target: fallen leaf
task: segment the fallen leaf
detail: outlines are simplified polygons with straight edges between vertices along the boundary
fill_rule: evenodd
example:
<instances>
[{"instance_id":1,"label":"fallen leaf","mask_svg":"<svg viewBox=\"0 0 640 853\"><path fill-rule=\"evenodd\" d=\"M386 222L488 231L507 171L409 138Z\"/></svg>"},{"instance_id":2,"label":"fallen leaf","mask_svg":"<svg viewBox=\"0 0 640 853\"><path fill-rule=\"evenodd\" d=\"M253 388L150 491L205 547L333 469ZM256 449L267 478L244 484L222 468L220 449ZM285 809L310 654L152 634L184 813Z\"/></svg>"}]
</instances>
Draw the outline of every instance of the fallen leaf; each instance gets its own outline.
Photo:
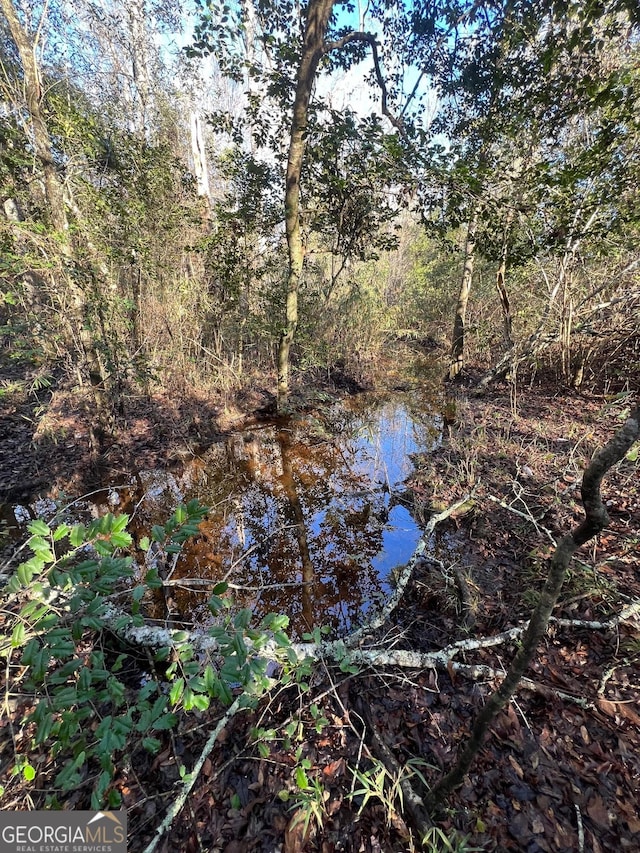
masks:
<instances>
[{"instance_id":1,"label":"fallen leaf","mask_svg":"<svg viewBox=\"0 0 640 853\"><path fill-rule=\"evenodd\" d=\"M524 846L531 839L532 834L529 828L528 820L526 815L521 813L517 815L509 821L508 829L511 835Z\"/></svg>"},{"instance_id":2,"label":"fallen leaf","mask_svg":"<svg viewBox=\"0 0 640 853\"><path fill-rule=\"evenodd\" d=\"M605 828L609 828L611 822L608 809L602 798L596 793L587 806L587 812L593 821L599 826Z\"/></svg>"},{"instance_id":3,"label":"fallen leaf","mask_svg":"<svg viewBox=\"0 0 640 853\"><path fill-rule=\"evenodd\" d=\"M339 797L327 803L326 810L329 816L331 816L338 812L341 807L343 800L341 795Z\"/></svg>"},{"instance_id":4,"label":"fallen leaf","mask_svg":"<svg viewBox=\"0 0 640 853\"><path fill-rule=\"evenodd\" d=\"M539 817L535 817L532 821L532 830L534 834L544 834L544 823Z\"/></svg>"},{"instance_id":5,"label":"fallen leaf","mask_svg":"<svg viewBox=\"0 0 640 853\"><path fill-rule=\"evenodd\" d=\"M284 853L304 853L305 846L310 839L312 827L310 819L305 827L306 813L305 809L297 809L290 820L285 833Z\"/></svg>"},{"instance_id":6,"label":"fallen leaf","mask_svg":"<svg viewBox=\"0 0 640 853\"><path fill-rule=\"evenodd\" d=\"M345 763L343 758L339 758L325 766L322 771L327 781L332 781L335 777L344 773Z\"/></svg>"},{"instance_id":7,"label":"fallen leaf","mask_svg":"<svg viewBox=\"0 0 640 853\"><path fill-rule=\"evenodd\" d=\"M508 759L511 765L515 771L521 781L524 777L524 773L522 768L515 758L509 754Z\"/></svg>"},{"instance_id":8,"label":"fallen leaf","mask_svg":"<svg viewBox=\"0 0 640 853\"><path fill-rule=\"evenodd\" d=\"M452 658L447 661L447 668L450 679L453 685L456 681L456 676L454 666L454 662Z\"/></svg>"},{"instance_id":9,"label":"fallen leaf","mask_svg":"<svg viewBox=\"0 0 640 853\"><path fill-rule=\"evenodd\" d=\"M621 717L628 720L637 726L640 725L640 717L627 702L613 702L599 697L597 703L598 707L605 713L615 719Z\"/></svg>"}]
</instances>

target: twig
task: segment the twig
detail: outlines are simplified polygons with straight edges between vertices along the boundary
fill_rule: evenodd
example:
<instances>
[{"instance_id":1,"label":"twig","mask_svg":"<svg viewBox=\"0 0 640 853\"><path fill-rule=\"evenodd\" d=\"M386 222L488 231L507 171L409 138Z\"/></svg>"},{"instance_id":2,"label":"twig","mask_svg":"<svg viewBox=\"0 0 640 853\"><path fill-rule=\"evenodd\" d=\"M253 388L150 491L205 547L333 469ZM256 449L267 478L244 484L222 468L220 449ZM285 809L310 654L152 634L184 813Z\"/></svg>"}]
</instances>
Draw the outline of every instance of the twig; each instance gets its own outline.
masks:
<instances>
[{"instance_id":1,"label":"twig","mask_svg":"<svg viewBox=\"0 0 640 853\"><path fill-rule=\"evenodd\" d=\"M505 501L490 494L485 497L512 513L530 522L540 534L541 531L545 533L551 542L553 546L556 546L556 541L550 531L545 527L539 524L530 511L525 513L516 509ZM523 503L525 503L521 497L516 498Z\"/></svg>"},{"instance_id":2,"label":"twig","mask_svg":"<svg viewBox=\"0 0 640 853\"><path fill-rule=\"evenodd\" d=\"M206 760L211 752L220 733L240 708L241 695L239 696L227 710L208 739L202 751L191 772L185 777L181 791L167 812L163 820L156 830L153 839L145 849L143 853L153 853L162 837L171 827L175 819L183 808Z\"/></svg>"},{"instance_id":3,"label":"twig","mask_svg":"<svg viewBox=\"0 0 640 853\"><path fill-rule=\"evenodd\" d=\"M584 840L585 842L584 830L580 807L576 802L574 805L576 813L577 826L578 836L578 849L579 853L584 853Z\"/></svg>"},{"instance_id":4,"label":"twig","mask_svg":"<svg viewBox=\"0 0 640 853\"><path fill-rule=\"evenodd\" d=\"M368 622L355 631L343 641L349 647L357 645L366 634L382 626L399 603L409 582L417 561L424 553L428 540L438 523L446 519L471 499L471 494L467 494L463 498L441 512L430 517L425 530L412 555L403 570L397 578L395 590L385 607Z\"/></svg>"}]
</instances>

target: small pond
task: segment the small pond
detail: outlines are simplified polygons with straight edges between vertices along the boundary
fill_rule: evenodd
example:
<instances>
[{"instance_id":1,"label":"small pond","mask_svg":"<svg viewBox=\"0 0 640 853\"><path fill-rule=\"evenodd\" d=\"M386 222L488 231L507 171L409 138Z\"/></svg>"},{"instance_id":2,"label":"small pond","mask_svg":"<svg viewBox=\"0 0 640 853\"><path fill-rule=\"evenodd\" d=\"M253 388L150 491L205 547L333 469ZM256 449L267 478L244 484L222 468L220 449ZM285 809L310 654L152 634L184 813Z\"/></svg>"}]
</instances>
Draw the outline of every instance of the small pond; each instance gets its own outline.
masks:
<instances>
[{"instance_id":1,"label":"small pond","mask_svg":"<svg viewBox=\"0 0 640 853\"><path fill-rule=\"evenodd\" d=\"M321 415L304 415L258 422L230 435L172 469L137 471L128 482L101 493L87 509L93 514L128 512L132 517L130 529L137 539L147 534L153 524L163 524L179 504L195 498L211 508L197 538L189 543L170 571L164 597L150 604L150 616L177 626L185 623L206 625L212 617L206 605L213 585L226 579L238 606L251 608L259 618L269 612L288 613L293 637L317 625L328 625L343 634L389 593L395 568L409 559L422 532L401 497L403 480L412 472L411 455L432 448L440 441L441 421L438 407L417 390L390 395L363 394L327 406Z\"/></svg>"}]
</instances>

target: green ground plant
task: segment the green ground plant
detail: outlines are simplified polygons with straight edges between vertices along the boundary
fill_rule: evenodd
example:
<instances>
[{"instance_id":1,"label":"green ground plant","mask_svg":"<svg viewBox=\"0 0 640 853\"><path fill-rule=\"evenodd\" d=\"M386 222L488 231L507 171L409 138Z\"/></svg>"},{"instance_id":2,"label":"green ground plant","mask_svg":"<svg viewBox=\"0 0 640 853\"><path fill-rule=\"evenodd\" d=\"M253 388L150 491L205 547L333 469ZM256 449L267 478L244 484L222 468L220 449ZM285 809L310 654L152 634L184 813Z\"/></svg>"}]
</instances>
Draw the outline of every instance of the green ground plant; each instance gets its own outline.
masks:
<instances>
[{"instance_id":1,"label":"green ground plant","mask_svg":"<svg viewBox=\"0 0 640 853\"><path fill-rule=\"evenodd\" d=\"M230 704L233 690L242 692L242 705L251 706L273 682L267 674L268 660L260 654L267 644L287 652L287 617L270 615L257 628L251 626L251 611L243 610L231 617L224 584L216 585L208 606L218 618L207 639L215 641L215 655L207 657L196 649L185 632L173 632L170 643L156 649L157 670L141 671L138 651L117 638L143 624L142 607L145 596L162 585L157 568L159 561L179 552L185 541L196 533L207 509L195 500L177 508L165 525L156 525L139 546L144 550L155 549L142 578L131 555L132 537L127 530L129 516L108 514L86 525L63 522L50 526L41 519L30 522L27 546L32 555L18 566L2 594L6 616L0 646L6 674L4 704L14 748L7 788L14 779L48 788L46 806L58 808L69 791L88 786L92 808L119 807L122 798L114 783L118 764L129 761L136 749L157 753L162 745L162 733L178 725L180 712L207 711L212 701Z\"/></svg>"}]
</instances>

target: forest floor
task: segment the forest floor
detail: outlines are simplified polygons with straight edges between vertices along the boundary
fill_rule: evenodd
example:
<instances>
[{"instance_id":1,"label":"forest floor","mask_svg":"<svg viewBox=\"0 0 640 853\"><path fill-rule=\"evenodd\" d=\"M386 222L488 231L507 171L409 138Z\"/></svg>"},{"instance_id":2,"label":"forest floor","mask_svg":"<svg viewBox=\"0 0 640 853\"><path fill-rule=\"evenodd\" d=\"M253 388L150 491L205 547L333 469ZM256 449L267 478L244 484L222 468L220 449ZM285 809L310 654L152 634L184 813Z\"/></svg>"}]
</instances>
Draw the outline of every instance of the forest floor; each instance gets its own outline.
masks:
<instances>
[{"instance_id":1,"label":"forest floor","mask_svg":"<svg viewBox=\"0 0 640 853\"><path fill-rule=\"evenodd\" d=\"M612 520L604 532L577 554L554 616L562 621L553 624L528 673L530 681L499 718L463 785L449 800L436 819L452 845L426 849L504 851L637 851L640 847L640 622L638 614L608 627L596 628L640 600L640 478L633 452L606 478L602 492ZM223 730L184 808L157 849L168 851L286 851L408 851L416 849L397 785L380 764L382 739L417 791L422 777L432 785L450 766L479 709L499 679L486 674L471 678L453 670L404 670L383 665L346 674L328 663L316 668L304 692L297 684L268 695L257 710L236 715ZM419 560L400 606L364 644L428 652L458 641L493 636L526 620L540 588L553 544L581 520L579 480L590 457L620 427L628 400L561 388L549 379L514 392L501 386L482 399L458 390L447 411L449 426L439 447L416 458L416 472L406 486L417 516L424 519L473 490L473 503L437 527L436 561ZM104 475L126 470L127 465L178 464L183 448L211 440L245 412L269 405L266 394L253 393L225 408L219 401L191 398L182 406L166 395L129 406L127 430L97 467L88 443L85 416L56 393L39 414L33 402L48 391L22 388L0 400L0 498L14 504L37 492L57 498L103 485ZM155 757L140 749L119 768L115 783L128 810L131 853L144 850L180 783L179 767L193 764L222 709L184 715ZM460 653L456 661L503 672L513 655L514 645L503 644ZM42 780L22 789L15 778L0 802L1 808L36 808L44 795ZM259 747L249 734L256 727L292 732L289 744L280 737ZM87 793L82 786L64 802L67 808L88 808Z\"/></svg>"}]
</instances>

